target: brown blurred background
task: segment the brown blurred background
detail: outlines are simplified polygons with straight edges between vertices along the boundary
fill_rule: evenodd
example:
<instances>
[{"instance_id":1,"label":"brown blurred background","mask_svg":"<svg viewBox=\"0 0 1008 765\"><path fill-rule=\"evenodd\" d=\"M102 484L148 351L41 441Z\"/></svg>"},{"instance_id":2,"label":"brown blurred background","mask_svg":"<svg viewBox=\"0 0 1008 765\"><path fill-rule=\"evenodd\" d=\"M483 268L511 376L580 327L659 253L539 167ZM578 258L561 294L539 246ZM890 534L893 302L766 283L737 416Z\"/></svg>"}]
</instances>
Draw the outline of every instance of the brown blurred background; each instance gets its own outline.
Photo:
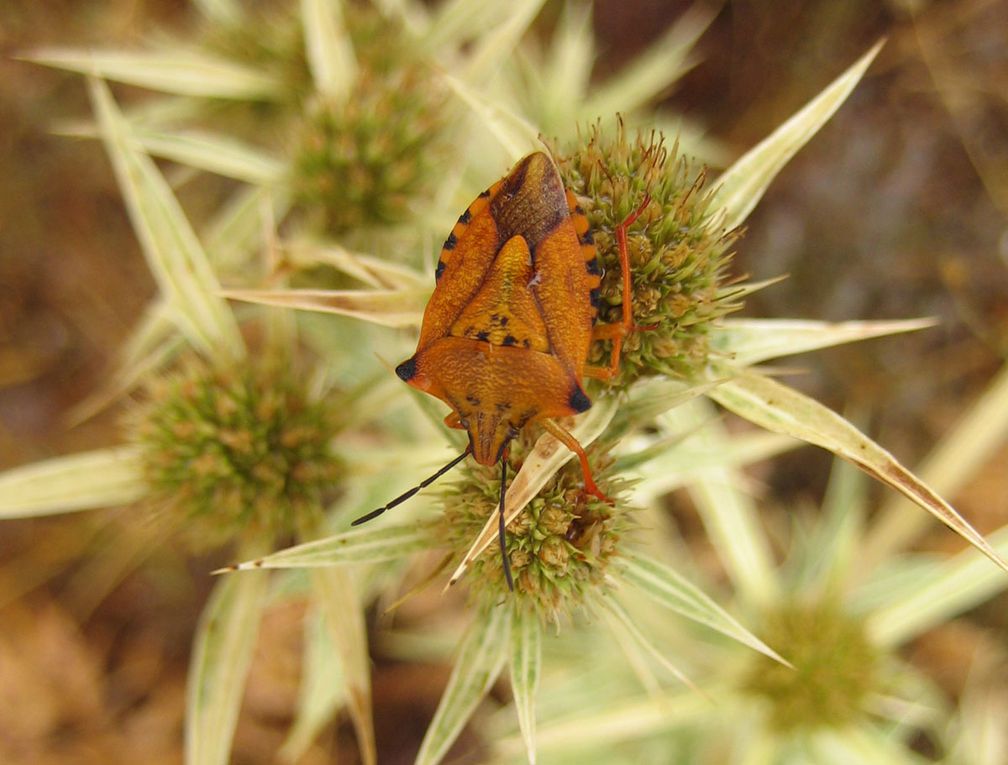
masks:
<instances>
[{"instance_id":1,"label":"brown blurred background","mask_svg":"<svg viewBox=\"0 0 1008 765\"><path fill-rule=\"evenodd\" d=\"M888 45L846 105L781 174L752 218L738 249L737 270L761 279L788 272L790 279L750 299L745 315L839 320L936 316L940 327L916 334L817 353L795 361L808 373L788 380L834 407L861 412L874 435L910 465L921 458L1003 364L1008 342L1008 3L986 0L878 2L870 0L785 2L727 2L698 46L699 62L667 100L671 107L703 125L735 155L752 145L821 89L883 35ZM118 346L153 290L100 144L50 136L52 122L89 113L82 79L13 60L20 53L46 44L137 44L154 28L185 29L188 7L168 0L6 2L0 15L0 286L0 466L8 467L63 453L112 444L117 438L115 411L67 429L65 413L100 383ZM203 566L146 539L146 560L134 559L129 535L145 535L113 512L3 525L0 529L0 763L179 763L183 688L190 636L208 587ZM238 738L235 763L269 762L284 733L296 690L299 613L278 613L269 617ZM376 679L376 716L386 731L405 730L401 751L386 738L383 762L408 762L445 679L444 668L423 668L404 679L395 665L381 664ZM598 0L594 19L602 53L599 75L617 67L687 8L689 3L657 0ZM955 693L974 643L1003 641L1008 627L1006 599L983 608L918 650L951 677L945 683ZM1008 523L1007 450L956 503L982 530ZM785 500L821 494L830 460L808 448L776 462L767 478L775 494ZM328 762L333 742L321 742L305 762ZM343 761L354 761L349 735L340 737ZM943 529L932 543L955 545Z\"/></svg>"}]
</instances>

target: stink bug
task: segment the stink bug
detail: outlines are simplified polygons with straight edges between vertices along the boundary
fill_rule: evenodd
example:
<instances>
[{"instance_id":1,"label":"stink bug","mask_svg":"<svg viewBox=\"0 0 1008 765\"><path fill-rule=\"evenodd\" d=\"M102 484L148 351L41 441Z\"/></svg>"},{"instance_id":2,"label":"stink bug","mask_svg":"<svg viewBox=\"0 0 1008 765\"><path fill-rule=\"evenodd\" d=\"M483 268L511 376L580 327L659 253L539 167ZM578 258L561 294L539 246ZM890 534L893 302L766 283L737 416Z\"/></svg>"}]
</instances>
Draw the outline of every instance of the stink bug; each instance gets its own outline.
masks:
<instances>
[{"instance_id":1,"label":"stink bug","mask_svg":"<svg viewBox=\"0 0 1008 765\"><path fill-rule=\"evenodd\" d=\"M482 466L500 462L499 539L508 586L513 589L504 533L504 507L508 444L527 424L538 423L579 457L586 492L609 502L596 485L584 450L574 436L552 419L582 413L592 405L582 385L583 377L610 378L617 373L623 337L634 328L626 231L650 202L648 198L616 228L623 283L622 322L595 326L601 274L588 219L547 155L538 151L520 160L507 175L478 196L459 218L441 249L435 275L437 284L426 307L416 353L396 367L396 374L405 382L444 401L453 410L444 420L448 427L467 430L470 441L465 451L430 477L392 501L352 522L354 526L372 519L414 495L471 454ZM595 367L585 364L591 343L598 338L613 341L609 367Z\"/></svg>"}]
</instances>

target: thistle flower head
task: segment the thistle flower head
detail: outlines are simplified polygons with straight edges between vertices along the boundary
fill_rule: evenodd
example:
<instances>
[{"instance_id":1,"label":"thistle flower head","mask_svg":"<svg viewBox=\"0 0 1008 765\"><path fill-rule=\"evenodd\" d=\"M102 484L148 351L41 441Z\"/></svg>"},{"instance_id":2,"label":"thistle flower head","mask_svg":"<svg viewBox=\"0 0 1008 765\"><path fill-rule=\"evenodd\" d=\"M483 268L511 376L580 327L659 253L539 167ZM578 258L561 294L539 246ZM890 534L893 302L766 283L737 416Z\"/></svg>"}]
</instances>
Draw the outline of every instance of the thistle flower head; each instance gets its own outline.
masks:
<instances>
[{"instance_id":1,"label":"thistle flower head","mask_svg":"<svg viewBox=\"0 0 1008 765\"><path fill-rule=\"evenodd\" d=\"M627 507L610 505L584 492L582 475L576 461L572 461L555 474L519 516L506 527L505 544L513 576L517 606L534 611L542 620L556 623L584 604L589 595L604 584L607 568L617 554L619 542L627 527ZM461 557L488 518L499 511L500 469L473 464L466 467L467 476L446 491L443 535L448 547ZM481 605L493 606L509 595L498 546L493 546L476 559L468 576L474 599ZM606 496L616 497L623 487L622 482L608 474L612 461L603 448L588 449L596 483ZM509 477L520 468L535 441L525 432L513 441L508 458Z\"/></svg>"},{"instance_id":2,"label":"thistle flower head","mask_svg":"<svg viewBox=\"0 0 1008 765\"><path fill-rule=\"evenodd\" d=\"M201 360L190 359L175 373L149 384L146 401L132 414L128 423L131 438L141 449L150 505L175 516L186 537L199 547L219 545L236 538L262 540L271 544L294 532L296 525L320 510L324 496L338 478L341 468L328 446L334 427L334 414L324 403L311 401L289 372L279 365L266 363L238 368L213 368Z\"/></svg>"},{"instance_id":3,"label":"thistle flower head","mask_svg":"<svg viewBox=\"0 0 1008 765\"><path fill-rule=\"evenodd\" d=\"M861 621L844 613L838 605L828 601L817 603L791 603L780 607L766 617L762 636L769 644L782 647L794 669L757 655L744 683L745 690L766 702L770 724L781 732L841 727L855 721L863 712L865 700L876 686L878 658Z\"/></svg>"},{"instance_id":4,"label":"thistle flower head","mask_svg":"<svg viewBox=\"0 0 1008 765\"><path fill-rule=\"evenodd\" d=\"M441 96L431 88L429 78L417 67L387 74L363 72L348 100L336 103L323 99L307 109L297 137L292 169L297 197L306 208L319 210L324 229L336 235L359 227L401 223L409 217L410 203L430 190L443 104Z\"/></svg>"},{"instance_id":5,"label":"thistle flower head","mask_svg":"<svg viewBox=\"0 0 1008 765\"><path fill-rule=\"evenodd\" d=\"M256 141L283 139L288 148L290 181L301 210L312 216L312 223L329 234L342 234L357 228L401 223L408 219L410 201L430 191L445 99L413 44L400 27L365 5L343 15L345 45L353 58L355 71L348 92L336 96L317 91L305 46L305 22L297 12L242 13L235 22L208 24L204 43L212 52L272 76L279 84L276 97L260 102L233 104L228 113L236 122L230 128L253 136Z\"/></svg>"},{"instance_id":6,"label":"thistle flower head","mask_svg":"<svg viewBox=\"0 0 1008 765\"><path fill-rule=\"evenodd\" d=\"M632 332L624 341L619 373L612 383L622 389L640 377L657 374L687 377L704 367L708 353L707 331L712 321L737 306L725 302L720 293L736 233L725 231L704 187L705 174L665 145L662 134L638 134L631 139L621 125L616 131L603 131L597 126L591 129L588 139L570 153L557 158L564 184L576 194L589 219L603 272L598 321L602 323L619 323L622 319L622 278L616 232L618 226L650 197L650 201L628 233L628 251L632 280L633 317L638 326L654 328ZM595 343L588 363L605 366L609 359L608 343Z\"/></svg>"},{"instance_id":7,"label":"thistle flower head","mask_svg":"<svg viewBox=\"0 0 1008 765\"><path fill-rule=\"evenodd\" d=\"M415 52L411 41L397 28L375 12L346 15L359 71L348 97L335 100L322 96L307 103L294 136L292 172L296 197L305 208L318 210L322 228L333 235L359 228L402 223L409 218L411 202L430 192L436 177L433 171L443 141L446 94L438 87L428 65Z\"/></svg>"}]
</instances>

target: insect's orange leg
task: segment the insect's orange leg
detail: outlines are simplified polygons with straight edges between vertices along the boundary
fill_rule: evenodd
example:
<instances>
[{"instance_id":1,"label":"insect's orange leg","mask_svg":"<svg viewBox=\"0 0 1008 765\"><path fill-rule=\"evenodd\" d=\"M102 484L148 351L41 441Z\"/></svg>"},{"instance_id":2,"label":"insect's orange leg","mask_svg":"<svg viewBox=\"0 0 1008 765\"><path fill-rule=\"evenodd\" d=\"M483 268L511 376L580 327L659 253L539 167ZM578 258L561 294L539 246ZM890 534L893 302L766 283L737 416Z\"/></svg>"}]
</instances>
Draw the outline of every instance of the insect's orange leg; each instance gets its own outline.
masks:
<instances>
[{"instance_id":1,"label":"insect's orange leg","mask_svg":"<svg viewBox=\"0 0 1008 765\"><path fill-rule=\"evenodd\" d=\"M609 504L614 504L613 500L602 493L593 480L591 469L584 449L571 433L552 420L544 419L542 423L544 429L577 455L582 470L586 493L590 494Z\"/></svg>"},{"instance_id":2,"label":"insect's orange leg","mask_svg":"<svg viewBox=\"0 0 1008 765\"><path fill-rule=\"evenodd\" d=\"M620 263L622 282L622 319L620 323L597 325L593 331L593 340L608 339L612 343L609 366L603 367L587 366L584 371L585 376L601 379L612 379L619 372L619 361L624 337L632 331L654 329L656 325L642 326L635 324L632 311L632 280L627 239L627 231L645 210L651 201L650 195L645 195L643 202L616 227L616 234Z\"/></svg>"},{"instance_id":3,"label":"insect's orange leg","mask_svg":"<svg viewBox=\"0 0 1008 765\"><path fill-rule=\"evenodd\" d=\"M446 426L453 429L465 429L460 420L458 413L453 411L446 415L443 421Z\"/></svg>"}]
</instances>

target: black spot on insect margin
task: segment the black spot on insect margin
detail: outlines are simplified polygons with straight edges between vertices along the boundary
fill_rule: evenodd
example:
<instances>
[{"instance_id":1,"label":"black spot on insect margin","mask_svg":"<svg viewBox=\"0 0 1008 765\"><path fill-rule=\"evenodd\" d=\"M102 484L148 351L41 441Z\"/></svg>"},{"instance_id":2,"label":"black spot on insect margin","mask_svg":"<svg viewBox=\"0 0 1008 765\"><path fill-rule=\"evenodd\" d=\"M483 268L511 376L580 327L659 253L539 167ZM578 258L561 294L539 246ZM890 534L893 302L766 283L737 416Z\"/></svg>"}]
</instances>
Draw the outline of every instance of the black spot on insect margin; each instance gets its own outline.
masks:
<instances>
[{"instance_id":1,"label":"black spot on insect margin","mask_svg":"<svg viewBox=\"0 0 1008 765\"><path fill-rule=\"evenodd\" d=\"M600 304L600 292L599 288L595 288L590 290L590 301L593 308L598 309Z\"/></svg>"},{"instance_id":2,"label":"black spot on insect margin","mask_svg":"<svg viewBox=\"0 0 1008 765\"><path fill-rule=\"evenodd\" d=\"M583 391L580 387L575 387L570 394L568 401L570 407L576 412L584 412L592 406L592 402Z\"/></svg>"},{"instance_id":3,"label":"black spot on insect margin","mask_svg":"<svg viewBox=\"0 0 1008 765\"><path fill-rule=\"evenodd\" d=\"M510 335L506 335L503 340L503 346L512 346L516 345L518 341L514 336Z\"/></svg>"},{"instance_id":4,"label":"black spot on insect margin","mask_svg":"<svg viewBox=\"0 0 1008 765\"><path fill-rule=\"evenodd\" d=\"M578 238L582 245L587 245L594 244L594 238L592 233L590 229Z\"/></svg>"},{"instance_id":5,"label":"black spot on insect margin","mask_svg":"<svg viewBox=\"0 0 1008 765\"><path fill-rule=\"evenodd\" d=\"M469 223L471 220L471 213L469 209L466 209L458 219L458 222L464 225Z\"/></svg>"},{"instance_id":6,"label":"black spot on insect margin","mask_svg":"<svg viewBox=\"0 0 1008 765\"><path fill-rule=\"evenodd\" d=\"M435 276L436 280L440 280L442 276L445 269L445 263L439 259L436 268L435 272Z\"/></svg>"},{"instance_id":7,"label":"black spot on insect margin","mask_svg":"<svg viewBox=\"0 0 1008 765\"><path fill-rule=\"evenodd\" d=\"M488 189L486 190L485 190L479 194L479 197L485 198L490 196L490 190Z\"/></svg>"},{"instance_id":8,"label":"black spot on insect margin","mask_svg":"<svg viewBox=\"0 0 1008 765\"><path fill-rule=\"evenodd\" d=\"M594 275L601 275L601 270L597 258L593 258L586 262L586 269L589 274Z\"/></svg>"},{"instance_id":9,"label":"black spot on insect margin","mask_svg":"<svg viewBox=\"0 0 1008 765\"><path fill-rule=\"evenodd\" d=\"M415 376L417 363L415 357L411 357L398 365L395 370L398 377L404 381L409 381Z\"/></svg>"},{"instance_id":10,"label":"black spot on insect margin","mask_svg":"<svg viewBox=\"0 0 1008 765\"><path fill-rule=\"evenodd\" d=\"M448 250L453 250L457 243L457 239L454 233L450 233L443 245L443 249Z\"/></svg>"},{"instance_id":11,"label":"black spot on insect margin","mask_svg":"<svg viewBox=\"0 0 1008 765\"><path fill-rule=\"evenodd\" d=\"M489 332L484 330L477 333L476 338L481 341L487 341L489 338Z\"/></svg>"}]
</instances>

